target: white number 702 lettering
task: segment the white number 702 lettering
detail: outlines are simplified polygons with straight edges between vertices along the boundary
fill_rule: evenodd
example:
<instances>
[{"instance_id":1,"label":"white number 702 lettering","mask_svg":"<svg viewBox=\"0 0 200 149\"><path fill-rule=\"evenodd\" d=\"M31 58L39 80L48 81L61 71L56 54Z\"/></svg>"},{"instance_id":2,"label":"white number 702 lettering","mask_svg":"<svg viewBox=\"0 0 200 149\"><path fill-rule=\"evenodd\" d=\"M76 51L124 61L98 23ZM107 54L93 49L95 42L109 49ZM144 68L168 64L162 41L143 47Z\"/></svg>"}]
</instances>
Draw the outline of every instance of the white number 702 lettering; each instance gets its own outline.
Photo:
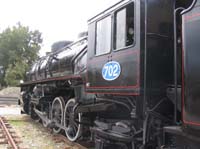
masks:
<instances>
[{"instance_id":1,"label":"white number 702 lettering","mask_svg":"<svg viewBox=\"0 0 200 149\"><path fill-rule=\"evenodd\" d=\"M108 76L107 75L110 77L116 77L118 74L117 75L118 67L117 65L108 65L110 66L105 66L104 69L105 69L104 74L104 76Z\"/></svg>"}]
</instances>

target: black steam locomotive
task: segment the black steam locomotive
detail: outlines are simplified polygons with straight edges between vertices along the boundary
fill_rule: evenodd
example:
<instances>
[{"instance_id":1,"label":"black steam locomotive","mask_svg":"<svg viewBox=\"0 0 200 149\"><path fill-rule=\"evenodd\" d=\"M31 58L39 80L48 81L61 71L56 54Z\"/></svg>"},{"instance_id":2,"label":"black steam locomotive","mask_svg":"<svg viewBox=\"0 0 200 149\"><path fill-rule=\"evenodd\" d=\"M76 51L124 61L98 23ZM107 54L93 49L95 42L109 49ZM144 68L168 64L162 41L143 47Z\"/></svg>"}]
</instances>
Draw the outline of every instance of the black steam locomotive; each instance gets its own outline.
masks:
<instances>
[{"instance_id":1,"label":"black steam locomotive","mask_svg":"<svg viewBox=\"0 0 200 149\"><path fill-rule=\"evenodd\" d=\"M45 127L51 127L56 134L64 130L67 138L71 141L84 140L90 140L94 142L96 149L125 149L186 148L194 149L200 147L200 48L200 9L200 0L124 0L119 2L92 18L88 22L88 36L84 37L73 43L38 60L27 74L27 80L21 86L24 111L34 119L40 119Z\"/></svg>"}]
</instances>

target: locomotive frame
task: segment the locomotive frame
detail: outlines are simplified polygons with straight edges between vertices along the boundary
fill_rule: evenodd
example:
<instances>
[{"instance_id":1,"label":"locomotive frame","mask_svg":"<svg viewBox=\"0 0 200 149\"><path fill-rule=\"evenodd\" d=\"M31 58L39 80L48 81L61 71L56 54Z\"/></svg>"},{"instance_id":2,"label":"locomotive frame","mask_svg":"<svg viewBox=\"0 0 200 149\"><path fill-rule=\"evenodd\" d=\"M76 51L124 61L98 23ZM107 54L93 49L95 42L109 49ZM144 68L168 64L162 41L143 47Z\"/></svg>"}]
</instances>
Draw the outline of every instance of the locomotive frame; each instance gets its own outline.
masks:
<instances>
[{"instance_id":1,"label":"locomotive frame","mask_svg":"<svg viewBox=\"0 0 200 149\"><path fill-rule=\"evenodd\" d=\"M44 126L52 128L56 134L64 130L68 139L74 141L81 139L92 140L95 144L95 149L124 148L128 149L135 148L198 148L199 144L199 107L198 81L199 77L198 64L198 48L199 44L198 39L199 35L196 33L199 24L200 0L181 1L167 0L123 0L90 19L88 22L88 36L81 39L65 47L38 60L27 75L27 81L21 85L23 105L25 112L31 115L32 119L41 119Z\"/></svg>"}]
</instances>

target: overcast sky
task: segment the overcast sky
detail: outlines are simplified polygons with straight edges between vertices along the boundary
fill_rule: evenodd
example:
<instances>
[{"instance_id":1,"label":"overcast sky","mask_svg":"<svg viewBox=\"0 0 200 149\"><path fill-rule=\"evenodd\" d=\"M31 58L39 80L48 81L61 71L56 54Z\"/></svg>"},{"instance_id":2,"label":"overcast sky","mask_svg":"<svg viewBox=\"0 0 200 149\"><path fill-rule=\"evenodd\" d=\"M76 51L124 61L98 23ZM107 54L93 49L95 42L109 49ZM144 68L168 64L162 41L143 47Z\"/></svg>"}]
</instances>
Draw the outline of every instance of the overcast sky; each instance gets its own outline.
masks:
<instances>
[{"instance_id":1,"label":"overcast sky","mask_svg":"<svg viewBox=\"0 0 200 149\"><path fill-rule=\"evenodd\" d=\"M2 32L6 27L15 25L20 21L22 25L29 26L33 30L38 29L42 34L43 40L44 38L42 49L39 55L44 55L46 51L50 50L51 44L54 42L62 40L75 40L78 33L87 29L87 20L91 17L119 0L0 0L0 32Z\"/></svg>"}]
</instances>

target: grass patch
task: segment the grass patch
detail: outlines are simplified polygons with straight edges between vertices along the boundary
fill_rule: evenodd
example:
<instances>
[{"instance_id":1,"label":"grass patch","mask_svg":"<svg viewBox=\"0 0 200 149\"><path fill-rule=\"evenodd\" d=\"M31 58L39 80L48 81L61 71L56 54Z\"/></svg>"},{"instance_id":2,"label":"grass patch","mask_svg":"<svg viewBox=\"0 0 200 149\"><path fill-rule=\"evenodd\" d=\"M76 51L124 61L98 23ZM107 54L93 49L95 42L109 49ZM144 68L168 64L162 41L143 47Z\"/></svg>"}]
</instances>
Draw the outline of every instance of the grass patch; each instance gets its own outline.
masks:
<instances>
[{"instance_id":1,"label":"grass patch","mask_svg":"<svg viewBox=\"0 0 200 149\"><path fill-rule=\"evenodd\" d=\"M24 126L26 122L17 120L8 120L8 123L14 126L21 127L19 126Z\"/></svg>"}]
</instances>

